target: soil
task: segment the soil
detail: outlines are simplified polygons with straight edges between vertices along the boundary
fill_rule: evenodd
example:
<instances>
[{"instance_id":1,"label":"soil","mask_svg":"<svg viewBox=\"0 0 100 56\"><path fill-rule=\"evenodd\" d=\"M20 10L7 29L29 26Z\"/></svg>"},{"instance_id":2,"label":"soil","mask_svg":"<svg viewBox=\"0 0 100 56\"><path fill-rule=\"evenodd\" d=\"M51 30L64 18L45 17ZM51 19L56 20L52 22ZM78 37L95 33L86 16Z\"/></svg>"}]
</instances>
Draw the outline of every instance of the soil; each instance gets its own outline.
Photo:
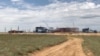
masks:
<instances>
[{"instance_id":1,"label":"soil","mask_svg":"<svg viewBox=\"0 0 100 56\"><path fill-rule=\"evenodd\" d=\"M83 40L78 38L74 38L70 39L67 41L61 44L48 48L45 49L37 52L35 52L29 55L30 56L86 56L86 55L83 50L82 45Z\"/></svg>"}]
</instances>

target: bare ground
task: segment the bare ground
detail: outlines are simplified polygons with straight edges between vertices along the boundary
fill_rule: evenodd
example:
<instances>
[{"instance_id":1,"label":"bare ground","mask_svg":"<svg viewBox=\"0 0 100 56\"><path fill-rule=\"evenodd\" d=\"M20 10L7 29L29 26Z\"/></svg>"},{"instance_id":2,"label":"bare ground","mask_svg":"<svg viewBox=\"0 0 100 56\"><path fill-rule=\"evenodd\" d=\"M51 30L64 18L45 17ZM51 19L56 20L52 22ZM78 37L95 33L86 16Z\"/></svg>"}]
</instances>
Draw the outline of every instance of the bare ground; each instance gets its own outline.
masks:
<instances>
[{"instance_id":1,"label":"bare ground","mask_svg":"<svg viewBox=\"0 0 100 56\"><path fill-rule=\"evenodd\" d=\"M83 40L78 38L75 38L71 39L59 45L54 46L43 50L41 51L30 54L29 56L86 56L84 52L83 53L82 44Z\"/></svg>"}]
</instances>

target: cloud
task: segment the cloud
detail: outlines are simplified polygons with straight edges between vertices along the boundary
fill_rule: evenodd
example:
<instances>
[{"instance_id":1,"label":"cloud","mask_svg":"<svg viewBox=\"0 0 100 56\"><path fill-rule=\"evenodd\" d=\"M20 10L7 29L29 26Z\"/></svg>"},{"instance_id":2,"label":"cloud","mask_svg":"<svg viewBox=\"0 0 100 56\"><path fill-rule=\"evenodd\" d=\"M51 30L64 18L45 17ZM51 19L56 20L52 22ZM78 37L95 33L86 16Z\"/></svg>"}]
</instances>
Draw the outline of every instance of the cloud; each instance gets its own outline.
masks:
<instances>
[{"instance_id":1,"label":"cloud","mask_svg":"<svg viewBox=\"0 0 100 56\"><path fill-rule=\"evenodd\" d=\"M94 0L85 0L88 2L92 2Z\"/></svg>"},{"instance_id":2,"label":"cloud","mask_svg":"<svg viewBox=\"0 0 100 56\"><path fill-rule=\"evenodd\" d=\"M18 2L23 0L10 0L13 2Z\"/></svg>"},{"instance_id":3,"label":"cloud","mask_svg":"<svg viewBox=\"0 0 100 56\"><path fill-rule=\"evenodd\" d=\"M94 19L98 17L100 18L100 15L86 15L80 18L87 19Z\"/></svg>"},{"instance_id":4,"label":"cloud","mask_svg":"<svg viewBox=\"0 0 100 56\"><path fill-rule=\"evenodd\" d=\"M10 6L0 9L0 23L6 25L2 27L7 27L9 28L14 26L15 27L19 25L22 29L26 29L24 28L28 29L30 28L32 29L33 27L40 26L46 26L46 23L45 25L44 21L51 27L73 27L73 21L77 22L75 23L76 27L88 27L85 25L89 25L93 24L98 26L100 21L100 19L96 19L99 18L100 18L99 15L100 17L100 12L99 14L100 9L100 5L98 4L96 4L92 2L81 2L83 3L75 2L68 3L66 2L58 2L58 0L54 0L56 1L57 1L57 2L49 4L50 5L40 6L33 6L24 2L17 3L17 4L22 6L23 7L27 9L21 9L12 7L8 7ZM20 0L18 0L11 0L15 2L18 1ZM89 21L83 19L88 18ZM92 18L94 19L91 19ZM98 23L95 23L96 22Z\"/></svg>"}]
</instances>

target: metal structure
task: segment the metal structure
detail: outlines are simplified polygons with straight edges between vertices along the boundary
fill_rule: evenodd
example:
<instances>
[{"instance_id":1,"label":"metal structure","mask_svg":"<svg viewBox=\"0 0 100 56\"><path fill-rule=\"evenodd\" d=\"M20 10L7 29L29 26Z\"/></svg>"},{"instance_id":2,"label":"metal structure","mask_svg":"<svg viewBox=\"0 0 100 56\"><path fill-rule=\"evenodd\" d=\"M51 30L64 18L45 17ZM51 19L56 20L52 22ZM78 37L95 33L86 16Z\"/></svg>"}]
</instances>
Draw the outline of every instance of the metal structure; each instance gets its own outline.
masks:
<instances>
[{"instance_id":1,"label":"metal structure","mask_svg":"<svg viewBox=\"0 0 100 56\"><path fill-rule=\"evenodd\" d=\"M97 30L92 30L89 28L86 28L82 29L82 32L85 33L97 33Z\"/></svg>"},{"instance_id":2,"label":"metal structure","mask_svg":"<svg viewBox=\"0 0 100 56\"><path fill-rule=\"evenodd\" d=\"M47 33L48 31L49 30L45 27L36 27L35 32L38 33Z\"/></svg>"},{"instance_id":3,"label":"metal structure","mask_svg":"<svg viewBox=\"0 0 100 56\"><path fill-rule=\"evenodd\" d=\"M24 31L19 31L15 30L11 30L7 32L10 33L24 33Z\"/></svg>"},{"instance_id":4,"label":"metal structure","mask_svg":"<svg viewBox=\"0 0 100 56\"><path fill-rule=\"evenodd\" d=\"M57 29L52 32L79 32L79 28L57 28Z\"/></svg>"}]
</instances>

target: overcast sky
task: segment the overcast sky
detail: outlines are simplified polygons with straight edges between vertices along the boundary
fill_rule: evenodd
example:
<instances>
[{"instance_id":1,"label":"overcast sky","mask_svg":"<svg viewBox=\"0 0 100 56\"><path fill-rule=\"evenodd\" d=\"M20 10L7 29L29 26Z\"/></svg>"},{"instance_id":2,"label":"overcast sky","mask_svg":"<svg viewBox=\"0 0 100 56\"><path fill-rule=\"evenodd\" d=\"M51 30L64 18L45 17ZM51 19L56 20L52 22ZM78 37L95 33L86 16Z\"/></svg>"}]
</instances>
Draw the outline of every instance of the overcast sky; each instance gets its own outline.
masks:
<instances>
[{"instance_id":1,"label":"overcast sky","mask_svg":"<svg viewBox=\"0 0 100 56\"><path fill-rule=\"evenodd\" d=\"M75 27L79 27L81 29L86 27L90 27L91 29L95 29L100 30L100 0L0 0L0 31L4 31L4 30L6 26L7 30L10 30L11 28L13 29L17 29L18 25L22 31L22 29L25 30L29 30L29 29L33 30L34 28L34 27L38 26L53 27L73 27L73 22Z\"/></svg>"}]
</instances>

